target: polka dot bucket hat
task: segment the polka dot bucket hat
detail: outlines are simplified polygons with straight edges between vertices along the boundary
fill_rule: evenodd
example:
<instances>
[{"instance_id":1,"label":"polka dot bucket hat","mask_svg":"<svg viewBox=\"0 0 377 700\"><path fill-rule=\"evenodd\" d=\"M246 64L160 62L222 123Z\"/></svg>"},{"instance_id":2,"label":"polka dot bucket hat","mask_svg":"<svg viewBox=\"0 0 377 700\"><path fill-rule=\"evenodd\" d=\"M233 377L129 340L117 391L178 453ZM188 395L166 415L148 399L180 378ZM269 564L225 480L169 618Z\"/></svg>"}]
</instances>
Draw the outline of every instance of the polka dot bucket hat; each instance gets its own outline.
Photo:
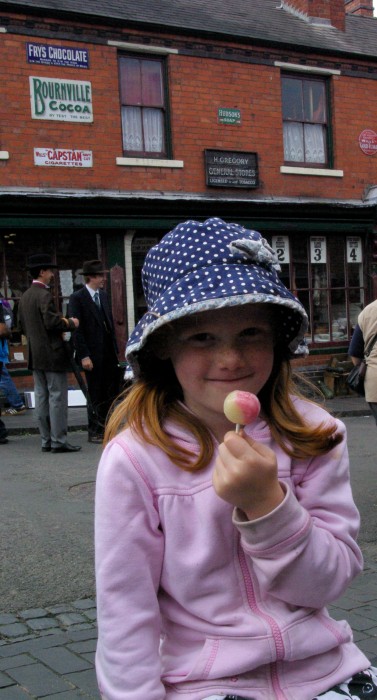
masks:
<instances>
[{"instance_id":1,"label":"polka dot bucket hat","mask_svg":"<svg viewBox=\"0 0 377 700\"><path fill-rule=\"evenodd\" d=\"M308 322L305 309L295 296L283 285L276 272L280 269L276 254L259 232L246 229L238 224L225 222L218 218L210 218L203 223L191 220L181 223L148 252L142 270L142 282L148 310L135 327L127 343L126 356L134 374L138 374L137 356L151 334L165 324L191 314L213 309L252 303L266 303L278 305L282 310L280 332L281 339L292 354L308 354L304 336Z\"/></svg>"}]
</instances>

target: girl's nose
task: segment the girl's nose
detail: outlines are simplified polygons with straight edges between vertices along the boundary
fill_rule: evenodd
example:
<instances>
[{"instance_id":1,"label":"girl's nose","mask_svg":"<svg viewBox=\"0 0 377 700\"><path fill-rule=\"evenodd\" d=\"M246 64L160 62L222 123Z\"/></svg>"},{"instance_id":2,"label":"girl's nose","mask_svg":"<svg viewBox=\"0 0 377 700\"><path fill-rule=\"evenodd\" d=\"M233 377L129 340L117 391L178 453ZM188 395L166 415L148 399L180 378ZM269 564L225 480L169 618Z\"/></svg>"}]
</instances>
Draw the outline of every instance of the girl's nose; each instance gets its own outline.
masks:
<instances>
[{"instance_id":1,"label":"girl's nose","mask_svg":"<svg viewBox=\"0 0 377 700\"><path fill-rule=\"evenodd\" d=\"M244 362L242 354L235 344L224 344L219 347L217 355L217 361L220 367L228 368L233 369L244 364Z\"/></svg>"}]
</instances>

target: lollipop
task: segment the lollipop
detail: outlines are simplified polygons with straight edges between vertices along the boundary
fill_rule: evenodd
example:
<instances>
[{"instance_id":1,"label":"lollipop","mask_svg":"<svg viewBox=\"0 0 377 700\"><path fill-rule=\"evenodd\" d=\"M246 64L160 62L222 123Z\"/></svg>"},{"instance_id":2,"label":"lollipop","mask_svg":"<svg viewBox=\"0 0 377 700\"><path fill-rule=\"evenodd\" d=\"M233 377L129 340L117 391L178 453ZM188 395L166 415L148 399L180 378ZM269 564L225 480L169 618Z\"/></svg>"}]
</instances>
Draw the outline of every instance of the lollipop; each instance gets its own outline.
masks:
<instances>
[{"instance_id":1,"label":"lollipop","mask_svg":"<svg viewBox=\"0 0 377 700\"><path fill-rule=\"evenodd\" d=\"M236 390L227 395L224 404L224 413L227 419L231 422L236 423L236 432L239 433L241 428L245 425L254 421L260 413L260 402L256 395L245 391Z\"/></svg>"}]
</instances>

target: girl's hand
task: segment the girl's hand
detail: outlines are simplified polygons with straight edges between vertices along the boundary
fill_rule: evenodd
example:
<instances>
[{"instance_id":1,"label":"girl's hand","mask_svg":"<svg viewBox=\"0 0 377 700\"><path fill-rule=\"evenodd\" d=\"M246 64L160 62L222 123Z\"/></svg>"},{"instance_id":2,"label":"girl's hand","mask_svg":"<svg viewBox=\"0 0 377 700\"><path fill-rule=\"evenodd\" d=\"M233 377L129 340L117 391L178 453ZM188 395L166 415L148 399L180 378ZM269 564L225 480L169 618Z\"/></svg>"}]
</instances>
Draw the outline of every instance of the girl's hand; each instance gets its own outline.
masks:
<instances>
[{"instance_id":1,"label":"girl's hand","mask_svg":"<svg viewBox=\"0 0 377 700\"><path fill-rule=\"evenodd\" d=\"M227 432L224 438L224 442L220 445L213 475L213 485L218 496L244 512L249 520L253 520L267 514L276 508L284 499L284 492L279 483L277 475L277 463L275 453L269 448L249 438L243 433Z\"/></svg>"}]
</instances>

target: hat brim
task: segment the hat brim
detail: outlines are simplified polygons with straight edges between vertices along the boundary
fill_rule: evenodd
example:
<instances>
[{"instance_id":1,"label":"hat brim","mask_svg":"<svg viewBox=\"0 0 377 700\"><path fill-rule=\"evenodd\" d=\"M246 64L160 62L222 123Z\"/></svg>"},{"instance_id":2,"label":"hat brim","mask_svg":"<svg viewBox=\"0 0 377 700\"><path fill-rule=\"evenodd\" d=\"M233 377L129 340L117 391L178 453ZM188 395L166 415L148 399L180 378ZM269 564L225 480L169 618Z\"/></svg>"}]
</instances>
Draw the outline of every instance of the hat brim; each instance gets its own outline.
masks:
<instances>
[{"instance_id":1,"label":"hat brim","mask_svg":"<svg viewBox=\"0 0 377 700\"><path fill-rule=\"evenodd\" d=\"M195 271L171 286L164 294L159 297L154 307L144 314L131 333L127 343L126 354L127 359L133 368L137 370L137 355L144 346L151 334L164 325L189 315L215 309L248 304L273 304L286 312L282 317L285 325L283 341L292 357L309 353L304 339L308 326L308 316L302 304L284 285L278 277L275 271L269 271L254 265L244 265L229 265L227 270L228 282L234 280L234 295L229 294L229 286L222 286L222 276L224 271L214 266L206 268L206 274L197 275Z\"/></svg>"},{"instance_id":2,"label":"hat brim","mask_svg":"<svg viewBox=\"0 0 377 700\"><path fill-rule=\"evenodd\" d=\"M45 263L41 263L39 264L31 265L27 265L26 268L27 270L46 269L58 269L59 266L56 264Z\"/></svg>"},{"instance_id":3,"label":"hat brim","mask_svg":"<svg viewBox=\"0 0 377 700\"><path fill-rule=\"evenodd\" d=\"M109 270L90 271L84 271L83 269L77 271L77 274L79 274L87 276L93 276L101 274L109 273L111 271Z\"/></svg>"}]
</instances>

